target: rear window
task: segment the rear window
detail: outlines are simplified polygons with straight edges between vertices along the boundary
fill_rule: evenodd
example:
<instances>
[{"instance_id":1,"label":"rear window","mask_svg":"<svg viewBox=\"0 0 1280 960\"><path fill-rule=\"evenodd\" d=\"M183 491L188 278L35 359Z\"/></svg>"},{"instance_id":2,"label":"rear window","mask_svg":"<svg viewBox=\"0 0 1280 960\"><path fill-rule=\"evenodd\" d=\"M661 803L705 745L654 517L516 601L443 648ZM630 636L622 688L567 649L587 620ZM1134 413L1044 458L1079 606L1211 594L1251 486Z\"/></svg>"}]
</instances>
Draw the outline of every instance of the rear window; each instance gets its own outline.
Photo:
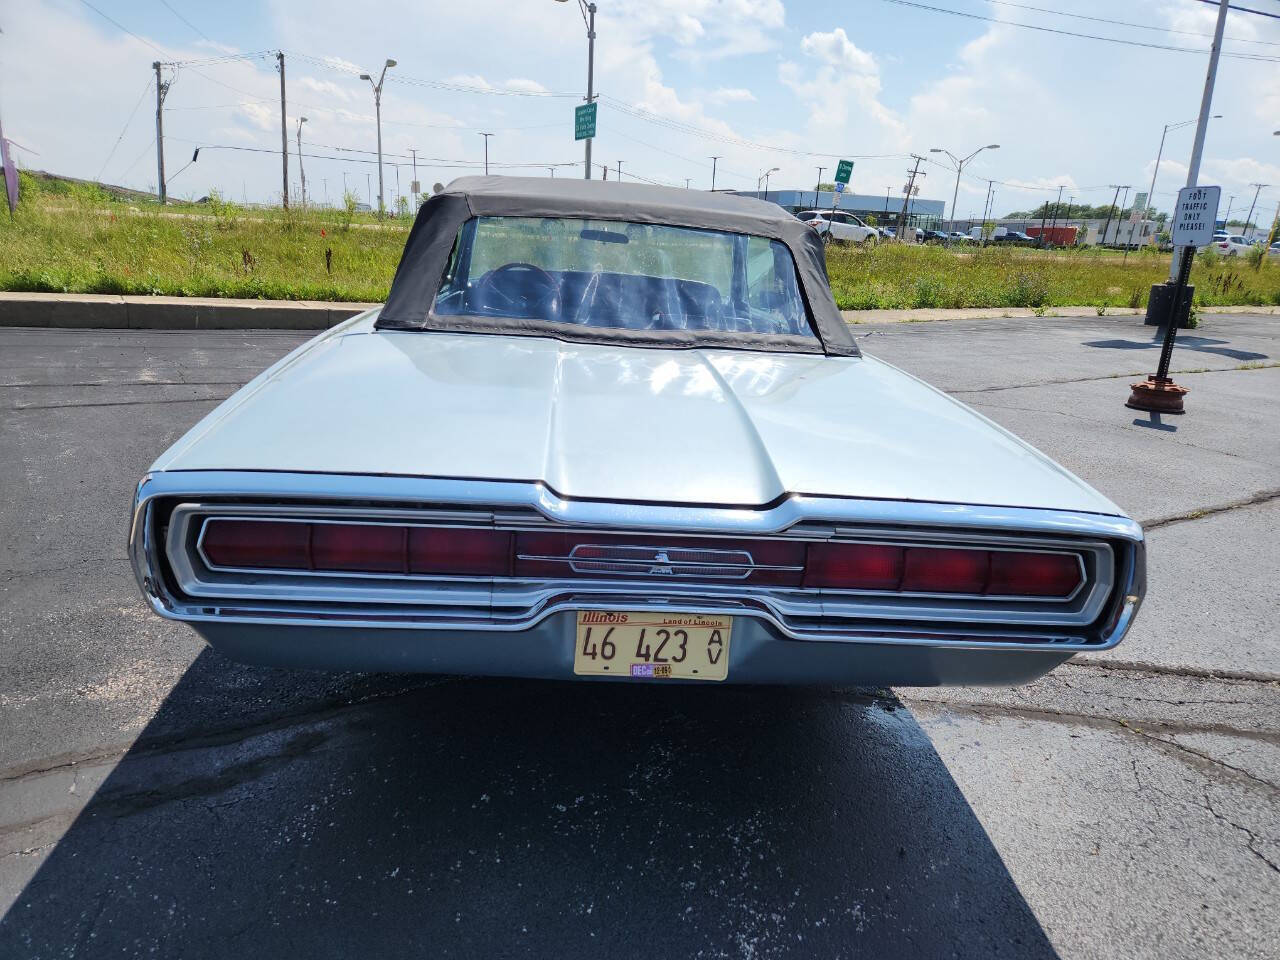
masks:
<instances>
[{"instance_id":1,"label":"rear window","mask_svg":"<svg viewBox=\"0 0 1280 960\"><path fill-rule=\"evenodd\" d=\"M627 330L683 330L814 336L803 302L791 253L784 244L769 238L727 232L631 222L560 218L478 217L465 222L459 233L432 310L436 315L514 318Z\"/></svg>"}]
</instances>

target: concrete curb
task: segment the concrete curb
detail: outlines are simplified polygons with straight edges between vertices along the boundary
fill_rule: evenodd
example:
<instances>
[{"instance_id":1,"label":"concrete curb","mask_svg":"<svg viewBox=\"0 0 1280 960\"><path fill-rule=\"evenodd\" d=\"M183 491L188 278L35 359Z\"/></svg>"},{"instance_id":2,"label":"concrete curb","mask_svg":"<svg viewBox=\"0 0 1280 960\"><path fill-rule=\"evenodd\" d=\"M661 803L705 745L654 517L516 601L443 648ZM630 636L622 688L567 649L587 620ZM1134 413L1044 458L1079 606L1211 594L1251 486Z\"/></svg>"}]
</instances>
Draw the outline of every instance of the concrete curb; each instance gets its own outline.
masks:
<instances>
[{"instance_id":1,"label":"concrete curb","mask_svg":"<svg viewBox=\"0 0 1280 960\"><path fill-rule=\"evenodd\" d=\"M850 324L859 324L1007 318L1036 318L1036 312L1029 308L972 308L966 309L841 310L842 317ZM1280 316L1280 307L1268 306L1226 306L1199 308L1202 315L1244 314ZM1046 307L1044 316L1085 318L1098 316L1096 306ZM1104 316L1145 316L1145 308L1107 307Z\"/></svg>"},{"instance_id":2,"label":"concrete curb","mask_svg":"<svg viewBox=\"0 0 1280 960\"><path fill-rule=\"evenodd\" d=\"M329 302L70 294L20 293L0 293L0 327L38 327L116 329L207 330L285 329L292 330L320 330L329 328L352 316L380 305L371 303L333 303Z\"/></svg>"},{"instance_id":3,"label":"concrete curb","mask_svg":"<svg viewBox=\"0 0 1280 960\"><path fill-rule=\"evenodd\" d=\"M256 329L323 330L381 304L181 297L0 292L0 327L195 330L245 330ZM1006 318L1036 318L1036 311L1025 308L978 308L840 311L847 323L860 324ZM1202 309L1203 314L1241 313L1280 316L1280 308L1240 306ZM1094 306L1049 308L1045 314L1060 317L1097 317ZM1105 316L1139 316L1145 313L1140 309L1108 307Z\"/></svg>"}]
</instances>

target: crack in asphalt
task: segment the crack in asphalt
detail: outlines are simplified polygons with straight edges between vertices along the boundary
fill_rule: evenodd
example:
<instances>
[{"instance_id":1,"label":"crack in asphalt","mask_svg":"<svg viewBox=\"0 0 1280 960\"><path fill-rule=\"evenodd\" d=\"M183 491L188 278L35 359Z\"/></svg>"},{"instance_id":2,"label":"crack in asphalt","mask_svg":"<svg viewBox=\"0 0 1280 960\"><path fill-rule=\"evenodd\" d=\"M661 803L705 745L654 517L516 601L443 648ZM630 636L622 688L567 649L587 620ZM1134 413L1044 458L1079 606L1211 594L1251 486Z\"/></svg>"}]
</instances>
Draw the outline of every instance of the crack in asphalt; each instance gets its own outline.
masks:
<instances>
[{"instance_id":1,"label":"crack in asphalt","mask_svg":"<svg viewBox=\"0 0 1280 960\"><path fill-rule=\"evenodd\" d=\"M0 578L11 580L21 577L43 575L67 572L76 567L88 564L115 563L120 562L127 563L130 559L126 556L110 557L86 557L53 567L37 568L27 570L5 569L0 571Z\"/></svg>"},{"instance_id":2,"label":"crack in asphalt","mask_svg":"<svg viewBox=\"0 0 1280 960\"><path fill-rule=\"evenodd\" d=\"M172 398L125 401L99 402L77 402L50 404L20 404L0 409L12 411L43 410L71 408L87 408L114 407L136 405L153 405L183 403L221 402L231 394L192 398Z\"/></svg>"},{"instance_id":3,"label":"crack in asphalt","mask_svg":"<svg viewBox=\"0 0 1280 960\"><path fill-rule=\"evenodd\" d=\"M1097 669L1109 671L1127 672L1200 679L1226 680L1265 684L1280 683L1280 674L1261 672L1197 668L1188 666L1171 666L1130 661L1089 659L1077 658L1058 669Z\"/></svg>"},{"instance_id":4,"label":"crack in asphalt","mask_svg":"<svg viewBox=\"0 0 1280 960\"><path fill-rule=\"evenodd\" d=\"M1053 385L1063 385L1147 376L1149 371L1130 372L1086 377L1051 379L1013 384L1001 384L979 387L951 389L947 392L954 394L987 393L1030 388ZM1241 364L1232 367L1223 367L1217 368L1207 367L1189 368L1169 371L1174 375L1185 375L1227 372L1243 372L1280 367L1280 361L1249 366Z\"/></svg>"},{"instance_id":5,"label":"crack in asphalt","mask_svg":"<svg viewBox=\"0 0 1280 960\"><path fill-rule=\"evenodd\" d=\"M1135 735L1142 739L1229 771L1274 792L1280 793L1280 786L1200 751L1154 735L1126 720L1072 711L994 704L967 703L913 696L905 700L906 704L922 703L959 713L967 713L979 716L1009 716L1032 720L1073 723L1109 729L1118 729ZM1200 734L1215 734L1262 741L1280 745L1280 734L1240 730L1216 724L1168 723L1157 721L1141 721L1147 726L1171 733Z\"/></svg>"},{"instance_id":6,"label":"crack in asphalt","mask_svg":"<svg viewBox=\"0 0 1280 960\"><path fill-rule=\"evenodd\" d=\"M117 380L111 381L100 380L96 381L43 383L0 383L0 389L37 389L41 388L60 389L70 387L114 387L137 386L223 386L239 388L249 381L209 381L187 380Z\"/></svg>"},{"instance_id":7,"label":"crack in asphalt","mask_svg":"<svg viewBox=\"0 0 1280 960\"><path fill-rule=\"evenodd\" d=\"M1227 825L1246 834L1248 838L1246 848L1273 871L1280 873L1280 865L1270 859L1255 846L1258 841L1257 835L1249 828L1236 822L1218 811L1213 804L1206 788L1203 792L1204 802L1203 806L1214 818Z\"/></svg>"},{"instance_id":8,"label":"crack in asphalt","mask_svg":"<svg viewBox=\"0 0 1280 960\"><path fill-rule=\"evenodd\" d=\"M1145 532L1175 524L1205 518L1243 508L1267 503L1280 498L1280 487L1259 491L1248 497L1236 500L1150 520L1139 521Z\"/></svg>"}]
</instances>

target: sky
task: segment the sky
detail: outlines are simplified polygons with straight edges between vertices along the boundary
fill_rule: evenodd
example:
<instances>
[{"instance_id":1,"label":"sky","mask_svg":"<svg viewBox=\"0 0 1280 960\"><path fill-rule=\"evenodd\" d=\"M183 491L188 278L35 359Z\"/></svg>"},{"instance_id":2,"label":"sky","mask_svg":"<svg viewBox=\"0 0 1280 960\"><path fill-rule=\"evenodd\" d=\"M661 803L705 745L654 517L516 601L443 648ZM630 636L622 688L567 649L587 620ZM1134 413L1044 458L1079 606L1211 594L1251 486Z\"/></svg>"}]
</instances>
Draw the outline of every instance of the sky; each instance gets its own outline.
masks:
<instances>
[{"instance_id":1,"label":"sky","mask_svg":"<svg viewBox=\"0 0 1280 960\"><path fill-rule=\"evenodd\" d=\"M770 188L813 188L821 165L827 181L840 157L855 160L852 190L900 195L913 152L927 157L920 197L951 201L957 177L941 147L960 157L992 143L965 167L956 202L957 217L979 216L992 179L997 213L1032 208L1064 187L1063 201L1107 203L1117 184L1148 191L1163 127L1198 115L1216 7L1198 0L1067 0L1050 9L1044 0L843 0L598 0L595 87L601 98L593 161L636 179L709 189L716 154L716 187L750 190L771 167ZM21 166L152 190L156 186L154 60L181 63L163 68L166 172L171 196L199 198L215 188L229 199L278 203L281 192L279 79L274 51L285 51L291 194L298 197L297 128L300 116L308 199L338 203L345 188L376 204L377 175L373 90L357 76L395 58L382 94L385 195L409 194L413 148L423 189L482 168L486 131L492 172L582 177L583 143L573 141L573 109L585 97L587 39L577 0L471 0L467 2L296 0L0 0L0 116ZM1280 0L1253 0L1248 6L1278 14L1276 19L1232 12L1218 78L1199 182L1220 184L1236 218L1250 207L1256 183L1263 183L1254 220L1270 221L1280 194ZM1195 126L1168 132L1154 203L1166 211L1186 177ZM1121 44L1020 27L1018 23L1151 45Z\"/></svg>"}]
</instances>

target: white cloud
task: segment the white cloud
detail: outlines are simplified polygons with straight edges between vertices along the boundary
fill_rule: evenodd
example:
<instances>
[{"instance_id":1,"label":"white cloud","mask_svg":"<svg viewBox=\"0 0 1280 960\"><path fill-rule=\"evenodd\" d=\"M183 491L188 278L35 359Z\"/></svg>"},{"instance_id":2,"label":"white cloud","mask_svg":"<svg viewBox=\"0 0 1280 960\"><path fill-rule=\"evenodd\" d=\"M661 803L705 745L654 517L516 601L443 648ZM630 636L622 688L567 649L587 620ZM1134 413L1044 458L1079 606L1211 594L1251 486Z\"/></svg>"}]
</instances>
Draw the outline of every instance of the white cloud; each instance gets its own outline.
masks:
<instances>
[{"instance_id":1,"label":"white cloud","mask_svg":"<svg viewBox=\"0 0 1280 960\"><path fill-rule=\"evenodd\" d=\"M298 84L306 91L324 97L330 97L344 102L351 100L352 94L348 88L332 81L318 79L314 77L304 75L297 80Z\"/></svg>"},{"instance_id":2,"label":"white cloud","mask_svg":"<svg viewBox=\"0 0 1280 960\"><path fill-rule=\"evenodd\" d=\"M705 98L707 102L714 104L756 102L757 98L750 89L720 87L707 94Z\"/></svg>"},{"instance_id":3,"label":"white cloud","mask_svg":"<svg viewBox=\"0 0 1280 960\"><path fill-rule=\"evenodd\" d=\"M508 79L503 86L506 89L518 92L531 93L544 93L548 92L545 86L531 79L520 77Z\"/></svg>"}]
</instances>

